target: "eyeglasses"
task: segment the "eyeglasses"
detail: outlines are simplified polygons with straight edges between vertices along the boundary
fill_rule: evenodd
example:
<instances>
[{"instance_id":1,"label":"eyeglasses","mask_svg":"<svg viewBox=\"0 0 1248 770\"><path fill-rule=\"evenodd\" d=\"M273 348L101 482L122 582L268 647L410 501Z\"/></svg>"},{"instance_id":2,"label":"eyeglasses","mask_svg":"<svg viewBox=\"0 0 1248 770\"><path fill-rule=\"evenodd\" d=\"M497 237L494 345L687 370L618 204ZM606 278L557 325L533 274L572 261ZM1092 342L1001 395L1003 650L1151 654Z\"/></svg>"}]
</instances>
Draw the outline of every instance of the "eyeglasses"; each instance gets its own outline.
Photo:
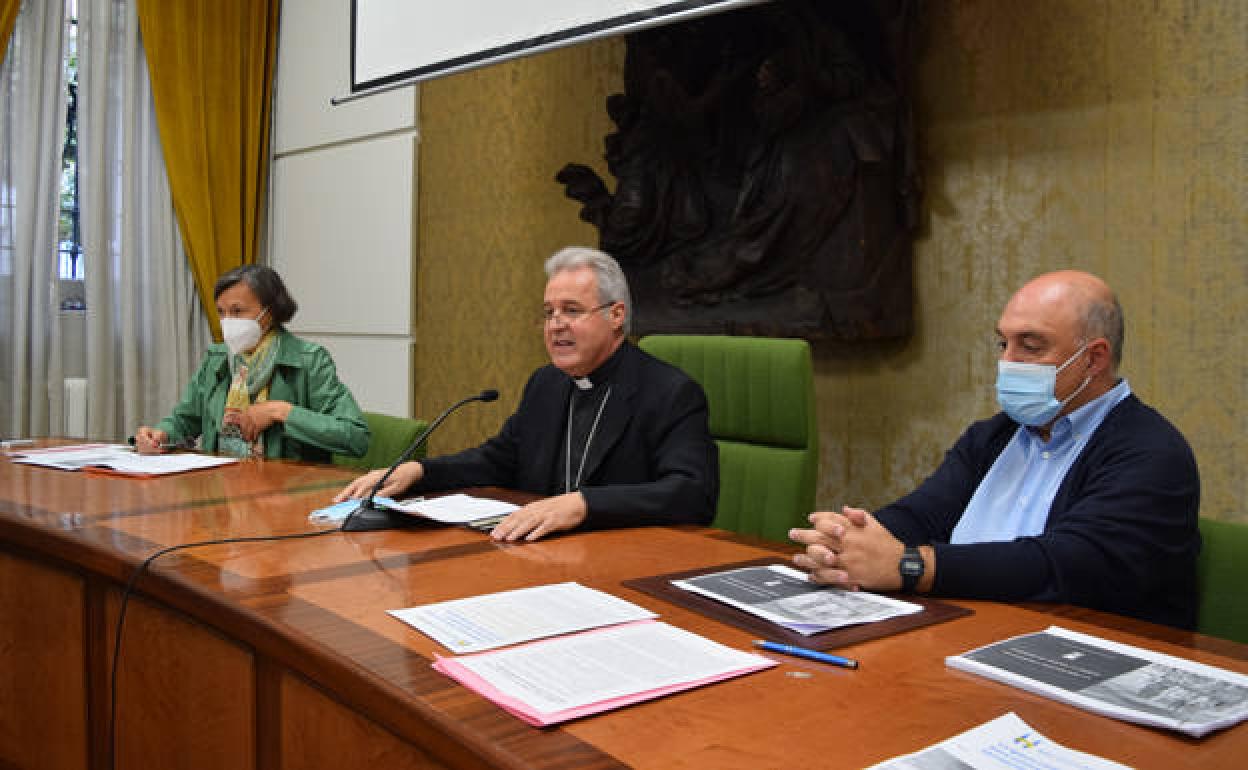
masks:
<instances>
[{"instance_id":1,"label":"eyeglasses","mask_svg":"<svg viewBox=\"0 0 1248 770\"><path fill-rule=\"evenodd\" d=\"M544 308L539 323L544 326L561 317L568 325L574 325L590 314L615 305L617 301L610 301L588 309L575 306L561 309L552 307Z\"/></svg>"}]
</instances>

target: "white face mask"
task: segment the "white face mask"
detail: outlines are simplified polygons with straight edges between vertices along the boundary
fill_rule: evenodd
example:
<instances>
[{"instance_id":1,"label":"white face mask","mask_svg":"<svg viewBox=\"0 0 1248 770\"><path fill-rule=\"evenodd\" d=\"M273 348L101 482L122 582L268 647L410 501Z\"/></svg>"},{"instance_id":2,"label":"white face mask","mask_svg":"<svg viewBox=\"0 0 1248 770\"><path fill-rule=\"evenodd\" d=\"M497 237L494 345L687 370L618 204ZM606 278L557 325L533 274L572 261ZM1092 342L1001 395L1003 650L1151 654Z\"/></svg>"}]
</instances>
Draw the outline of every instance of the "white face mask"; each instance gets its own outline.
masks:
<instances>
[{"instance_id":1,"label":"white face mask","mask_svg":"<svg viewBox=\"0 0 1248 770\"><path fill-rule=\"evenodd\" d=\"M265 308L255 319L237 318L221 318L221 325L224 342L233 356L254 349L264 334L259 322L269 310Z\"/></svg>"}]
</instances>

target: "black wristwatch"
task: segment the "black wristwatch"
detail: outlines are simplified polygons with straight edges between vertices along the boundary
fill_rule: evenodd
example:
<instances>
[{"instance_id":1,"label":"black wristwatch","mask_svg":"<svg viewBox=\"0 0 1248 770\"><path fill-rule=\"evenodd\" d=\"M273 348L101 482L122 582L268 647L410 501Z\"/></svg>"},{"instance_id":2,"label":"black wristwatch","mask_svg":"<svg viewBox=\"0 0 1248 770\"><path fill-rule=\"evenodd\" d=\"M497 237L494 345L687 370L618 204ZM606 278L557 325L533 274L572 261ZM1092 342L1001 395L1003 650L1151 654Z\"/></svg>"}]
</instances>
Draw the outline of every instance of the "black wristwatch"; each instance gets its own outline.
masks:
<instances>
[{"instance_id":1,"label":"black wristwatch","mask_svg":"<svg viewBox=\"0 0 1248 770\"><path fill-rule=\"evenodd\" d=\"M899 570L902 580L902 590L906 592L913 592L925 570L925 564L917 546L906 546L899 562Z\"/></svg>"}]
</instances>

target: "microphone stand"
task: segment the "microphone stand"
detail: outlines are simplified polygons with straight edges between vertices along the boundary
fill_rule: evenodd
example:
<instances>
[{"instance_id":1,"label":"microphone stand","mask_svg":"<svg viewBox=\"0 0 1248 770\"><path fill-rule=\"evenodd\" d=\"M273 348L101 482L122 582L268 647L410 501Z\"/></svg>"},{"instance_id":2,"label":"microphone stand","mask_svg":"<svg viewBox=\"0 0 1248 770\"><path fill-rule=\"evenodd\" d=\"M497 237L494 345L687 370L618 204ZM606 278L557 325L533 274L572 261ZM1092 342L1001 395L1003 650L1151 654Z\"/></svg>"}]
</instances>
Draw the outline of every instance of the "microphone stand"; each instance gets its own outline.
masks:
<instances>
[{"instance_id":1,"label":"microphone stand","mask_svg":"<svg viewBox=\"0 0 1248 770\"><path fill-rule=\"evenodd\" d=\"M377 506L374 498L399 465L409 460L413 453L426 442L431 433L452 413L467 403L475 401L492 402L498 398L498 390L488 389L480 393L460 400L441 413L404 451L374 486L358 507L344 520L340 530L349 532L372 531L401 528L411 526L417 519L405 513Z\"/></svg>"}]
</instances>

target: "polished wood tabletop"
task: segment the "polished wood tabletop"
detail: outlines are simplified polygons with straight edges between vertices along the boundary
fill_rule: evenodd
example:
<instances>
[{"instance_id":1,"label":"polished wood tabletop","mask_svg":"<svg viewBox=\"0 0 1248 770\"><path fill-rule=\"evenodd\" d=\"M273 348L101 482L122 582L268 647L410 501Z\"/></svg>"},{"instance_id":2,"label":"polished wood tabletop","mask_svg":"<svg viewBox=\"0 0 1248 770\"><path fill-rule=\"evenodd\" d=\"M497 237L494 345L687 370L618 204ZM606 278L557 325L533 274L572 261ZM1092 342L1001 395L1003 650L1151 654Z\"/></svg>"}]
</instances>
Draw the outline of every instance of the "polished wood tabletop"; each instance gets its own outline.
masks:
<instances>
[{"instance_id":1,"label":"polished wood tabletop","mask_svg":"<svg viewBox=\"0 0 1248 770\"><path fill-rule=\"evenodd\" d=\"M943 658L1013 635L1060 625L1248 673L1248 647L1074 608L965 602L972 615L841 649L862 664L856 672L788 658L766 671L546 729L532 728L431 669L430 662L449 651L387 614L385 610L570 579L646 606L667 622L742 650L754 635L622 586L623 580L742 561L792 550L702 527L659 527L568 534L536 543L505 545L463 527L423 526L401 531L329 534L303 539L199 546L160 557L139 580L127 616L117 680L117 768L178 767L434 767L855 768L917 750L1012 710L1054 741L1140 768L1238 768L1248 756L1248 727L1241 725L1198 740L1106 718L946 667ZM3 458L0 469L0 767L109 767L110 658L121 589L143 559L165 546L217 539L302 533L322 529L306 519L352 477L344 468L275 461L251 461L216 469L142 480L28 467Z\"/></svg>"}]
</instances>

